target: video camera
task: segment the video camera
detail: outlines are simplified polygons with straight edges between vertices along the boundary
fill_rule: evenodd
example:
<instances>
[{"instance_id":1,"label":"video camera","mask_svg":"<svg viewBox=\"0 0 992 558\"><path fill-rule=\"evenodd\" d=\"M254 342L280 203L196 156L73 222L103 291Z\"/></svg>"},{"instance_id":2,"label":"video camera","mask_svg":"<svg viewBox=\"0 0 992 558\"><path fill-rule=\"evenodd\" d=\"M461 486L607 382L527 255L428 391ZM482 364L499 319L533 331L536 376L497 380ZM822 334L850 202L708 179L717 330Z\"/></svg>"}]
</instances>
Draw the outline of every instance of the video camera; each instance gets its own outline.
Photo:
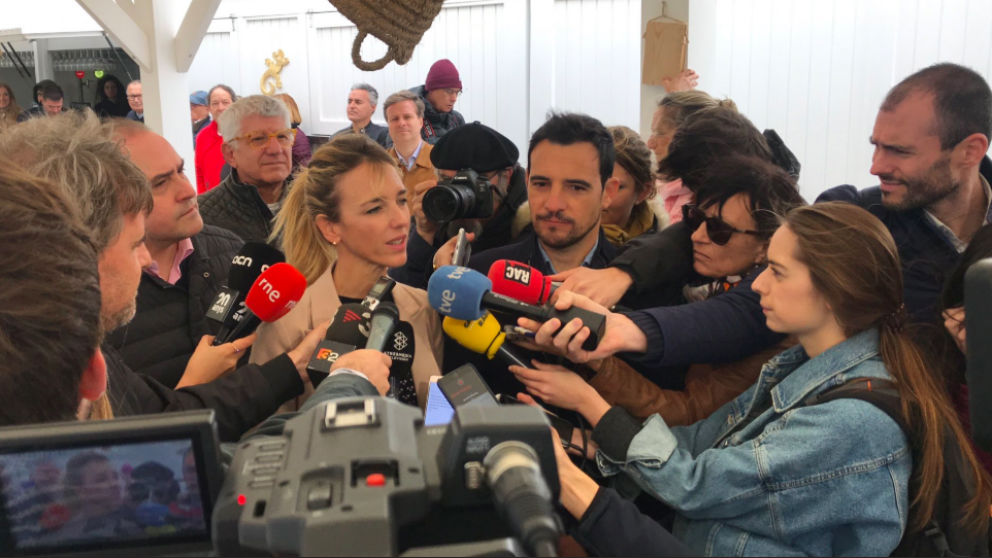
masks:
<instances>
[{"instance_id":1,"label":"video camera","mask_svg":"<svg viewBox=\"0 0 992 558\"><path fill-rule=\"evenodd\" d=\"M384 397L355 397L326 402L287 422L282 436L260 436L240 444L214 510L214 545L221 556L254 553L339 556L368 555L440 556L449 555L554 555L560 528L552 506L560 489L548 423L539 410L525 406L458 408L450 425L425 427L421 410Z\"/></svg>"},{"instance_id":2,"label":"video camera","mask_svg":"<svg viewBox=\"0 0 992 558\"><path fill-rule=\"evenodd\" d=\"M423 209L426 216L433 221L440 223L446 223L457 219L478 218L487 218L492 216L494 200L491 185L488 180L480 179L476 171L469 169L462 169L454 177L442 179L436 187L432 188L425 193L423 199Z\"/></svg>"}]
</instances>

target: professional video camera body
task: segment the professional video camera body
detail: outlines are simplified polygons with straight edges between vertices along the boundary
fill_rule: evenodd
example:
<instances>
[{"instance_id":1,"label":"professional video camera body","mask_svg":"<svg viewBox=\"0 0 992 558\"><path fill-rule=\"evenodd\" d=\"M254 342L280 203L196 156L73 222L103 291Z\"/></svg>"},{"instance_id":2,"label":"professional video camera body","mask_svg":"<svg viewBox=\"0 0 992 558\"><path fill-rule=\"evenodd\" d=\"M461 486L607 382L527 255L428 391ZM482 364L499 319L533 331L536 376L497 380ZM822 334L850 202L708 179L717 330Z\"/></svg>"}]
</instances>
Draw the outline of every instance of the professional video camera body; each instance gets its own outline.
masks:
<instances>
[{"instance_id":1,"label":"professional video camera body","mask_svg":"<svg viewBox=\"0 0 992 558\"><path fill-rule=\"evenodd\" d=\"M467 555L553 555L560 528L552 506L560 489L548 423L539 410L525 406L459 408L451 425L424 427L421 410L381 397L355 397L324 403L287 422L282 436L257 436L239 446L213 512L214 543L220 555L243 555L250 552L296 555L395 555L418 556Z\"/></svg>"},{"instance_id":2,"label":"professional video camera body","mask_svg":"<svg viewBox=\"0 0 992 558\"><path fill-rule=\"evenodd\" d=\"M424 214L430 219L439 223L447 223L458 219L487 218L493 215L494 202L491 184L487 180L481 179L473 169L462 169L454 176L443 180L424 194L423 201Z\"/></svg>"}]
</instances>

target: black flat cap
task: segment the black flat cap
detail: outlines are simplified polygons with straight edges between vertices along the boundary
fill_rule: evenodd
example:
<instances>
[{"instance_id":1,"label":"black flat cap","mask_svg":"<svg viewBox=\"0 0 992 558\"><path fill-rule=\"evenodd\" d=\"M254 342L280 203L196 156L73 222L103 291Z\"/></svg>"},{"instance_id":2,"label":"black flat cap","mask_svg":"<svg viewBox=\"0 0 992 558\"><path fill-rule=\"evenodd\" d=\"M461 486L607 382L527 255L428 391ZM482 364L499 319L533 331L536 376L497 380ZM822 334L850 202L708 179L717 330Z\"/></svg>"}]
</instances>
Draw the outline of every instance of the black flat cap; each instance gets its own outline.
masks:
<instances>
[{"instance_id":1,"label":"black flat cap","mask_svg":"<svg viewBox=\"0 0 992 558\"><path fill-rule=\"evenodd\" d=\"M477 121L457 127L443 135L434 146L429 157L435 168L449 170L460 170L464 168L470 168L480 173L484 173L512 166L518 161L519 152L513 142L495 130Z\"/></svg>"}]
</instances>

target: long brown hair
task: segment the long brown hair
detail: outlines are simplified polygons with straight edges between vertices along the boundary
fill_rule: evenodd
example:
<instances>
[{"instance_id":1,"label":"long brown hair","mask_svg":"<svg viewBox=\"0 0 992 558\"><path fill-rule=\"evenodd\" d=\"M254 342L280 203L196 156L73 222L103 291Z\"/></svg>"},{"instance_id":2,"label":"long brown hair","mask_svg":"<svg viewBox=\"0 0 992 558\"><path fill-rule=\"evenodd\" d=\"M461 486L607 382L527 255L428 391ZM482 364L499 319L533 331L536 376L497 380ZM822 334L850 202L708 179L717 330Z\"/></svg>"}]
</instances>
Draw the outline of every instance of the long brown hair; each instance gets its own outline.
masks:
<instances>
[{"instance_id":1,"label":"long brown hair","mask_svg":"<svg viewBox=\"0 0 992 558\"><path fill-rule=\"evenodd\" d=\"M913 434L914 464L910 487L912 492L909 531L922 530L933 514L944 473L944 436L949 434L955 438L974 480L975 494L966 506L965 525L977 528L987 519L992 495L992 483L971 449L970 443L951 404L942 379L937 376L922 352L903 331L905 316L900 259L893 238L883 223L865 210L851 204L832 202L797 208L786 215L785 224L798 238L797 258L808 266L813 286L824 296L847 336L872 328L879 328L881 358L895 381L902 400L903 415Z\"/></svg>"}]
</instances>

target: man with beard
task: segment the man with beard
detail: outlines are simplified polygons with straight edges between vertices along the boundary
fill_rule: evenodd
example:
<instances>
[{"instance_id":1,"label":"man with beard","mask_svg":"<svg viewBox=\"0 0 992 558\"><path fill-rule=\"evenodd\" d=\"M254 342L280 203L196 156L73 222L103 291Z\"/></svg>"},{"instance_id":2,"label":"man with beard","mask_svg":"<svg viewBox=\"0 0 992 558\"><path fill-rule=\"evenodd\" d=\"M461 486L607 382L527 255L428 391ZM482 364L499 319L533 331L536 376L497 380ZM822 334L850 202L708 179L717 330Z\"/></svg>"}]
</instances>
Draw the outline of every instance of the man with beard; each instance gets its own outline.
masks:
<instances>
[{"instance_id":1,"label":"man with beard","mask_svg":"<svg viewBox=\"0 0 992 558\"><path fill-rule=\"evenodd\" d=\"M533 232L524 234L518 242L477 253L470 259L469 267L486 273L493 262L500 259L510 259L528 264L547 275L563 272L582 266L602 269L617 253L601 231L600 222L603 208L618 187L618 181L612 177L615 155L611 134L599 121L586 114L554 114L535 132L530 141L528 156L527 187Z\"/></svg>"},{"instance_id":2,"label":"man with beard","mask_svg":"<svg viewBox=\"0 0 992 558\"><path fill-rule=\"evenodd\" d=\"M243 243L238 237L225 229L204 225L197 206L196 190L184 172L185 162L166 139L138 122L118 118L112 124L115 137L121 141L123 151L148 179L154 202L152 210L145 219L145 243L152 261L143 269L138 290L137 311L132 321L108 334L107 342L119 350L125 362L136 372L149 375L171 388L176 387L184 373L190 358L203 336L214 333L204 316L218 290L225 284L231 260Z\"/></svg>"},{"instance_id":3,"label":"man with beard","mask_svg":"<svg viewBox=\"0 0 992 558\"><path fill-rule=\"evenodd\" d=\"M528 264L547 276L582 266L604 268L616 255L616 250L602 232L600 224L603 207L618 188L618 181L612 177L615 155L612 136L602 123L588 115L569 113L553 114L532 136L529 145L526 181L533 231L522 234L516 243L479 252L470 258L468 266L486 275L495 260L508 259ZM454 343L447 343L445 363L470 362L477 367L495 393L514 394L522 390L522 384L508 372L505 364L471 353ZM538 355L519 349L524 359ZM499 316L506 324L507 317Z\"/></svg>"},{"instance_id":4,"label":"man with beard","mask_svg":"<svg viewBox=\"0 0 992 558\"><path fill-rule=\"evenodd\" d=\"M962 251L981 226L990 221L992 162L985 156L992 136L992 92L984 79L974 71L954 64L944 63L928 67L908 77L891 89L880 108L871 137L875 149L870 172L880 179L881 185L859 191L849 185L838 186L823 193L817 201L848 201L866 208L884 222L896 241L903 266L905 303L914 320L931 322L938 319L934 306L942 289L946 273L954 268Z\"/></svg>"}]
</instances>

